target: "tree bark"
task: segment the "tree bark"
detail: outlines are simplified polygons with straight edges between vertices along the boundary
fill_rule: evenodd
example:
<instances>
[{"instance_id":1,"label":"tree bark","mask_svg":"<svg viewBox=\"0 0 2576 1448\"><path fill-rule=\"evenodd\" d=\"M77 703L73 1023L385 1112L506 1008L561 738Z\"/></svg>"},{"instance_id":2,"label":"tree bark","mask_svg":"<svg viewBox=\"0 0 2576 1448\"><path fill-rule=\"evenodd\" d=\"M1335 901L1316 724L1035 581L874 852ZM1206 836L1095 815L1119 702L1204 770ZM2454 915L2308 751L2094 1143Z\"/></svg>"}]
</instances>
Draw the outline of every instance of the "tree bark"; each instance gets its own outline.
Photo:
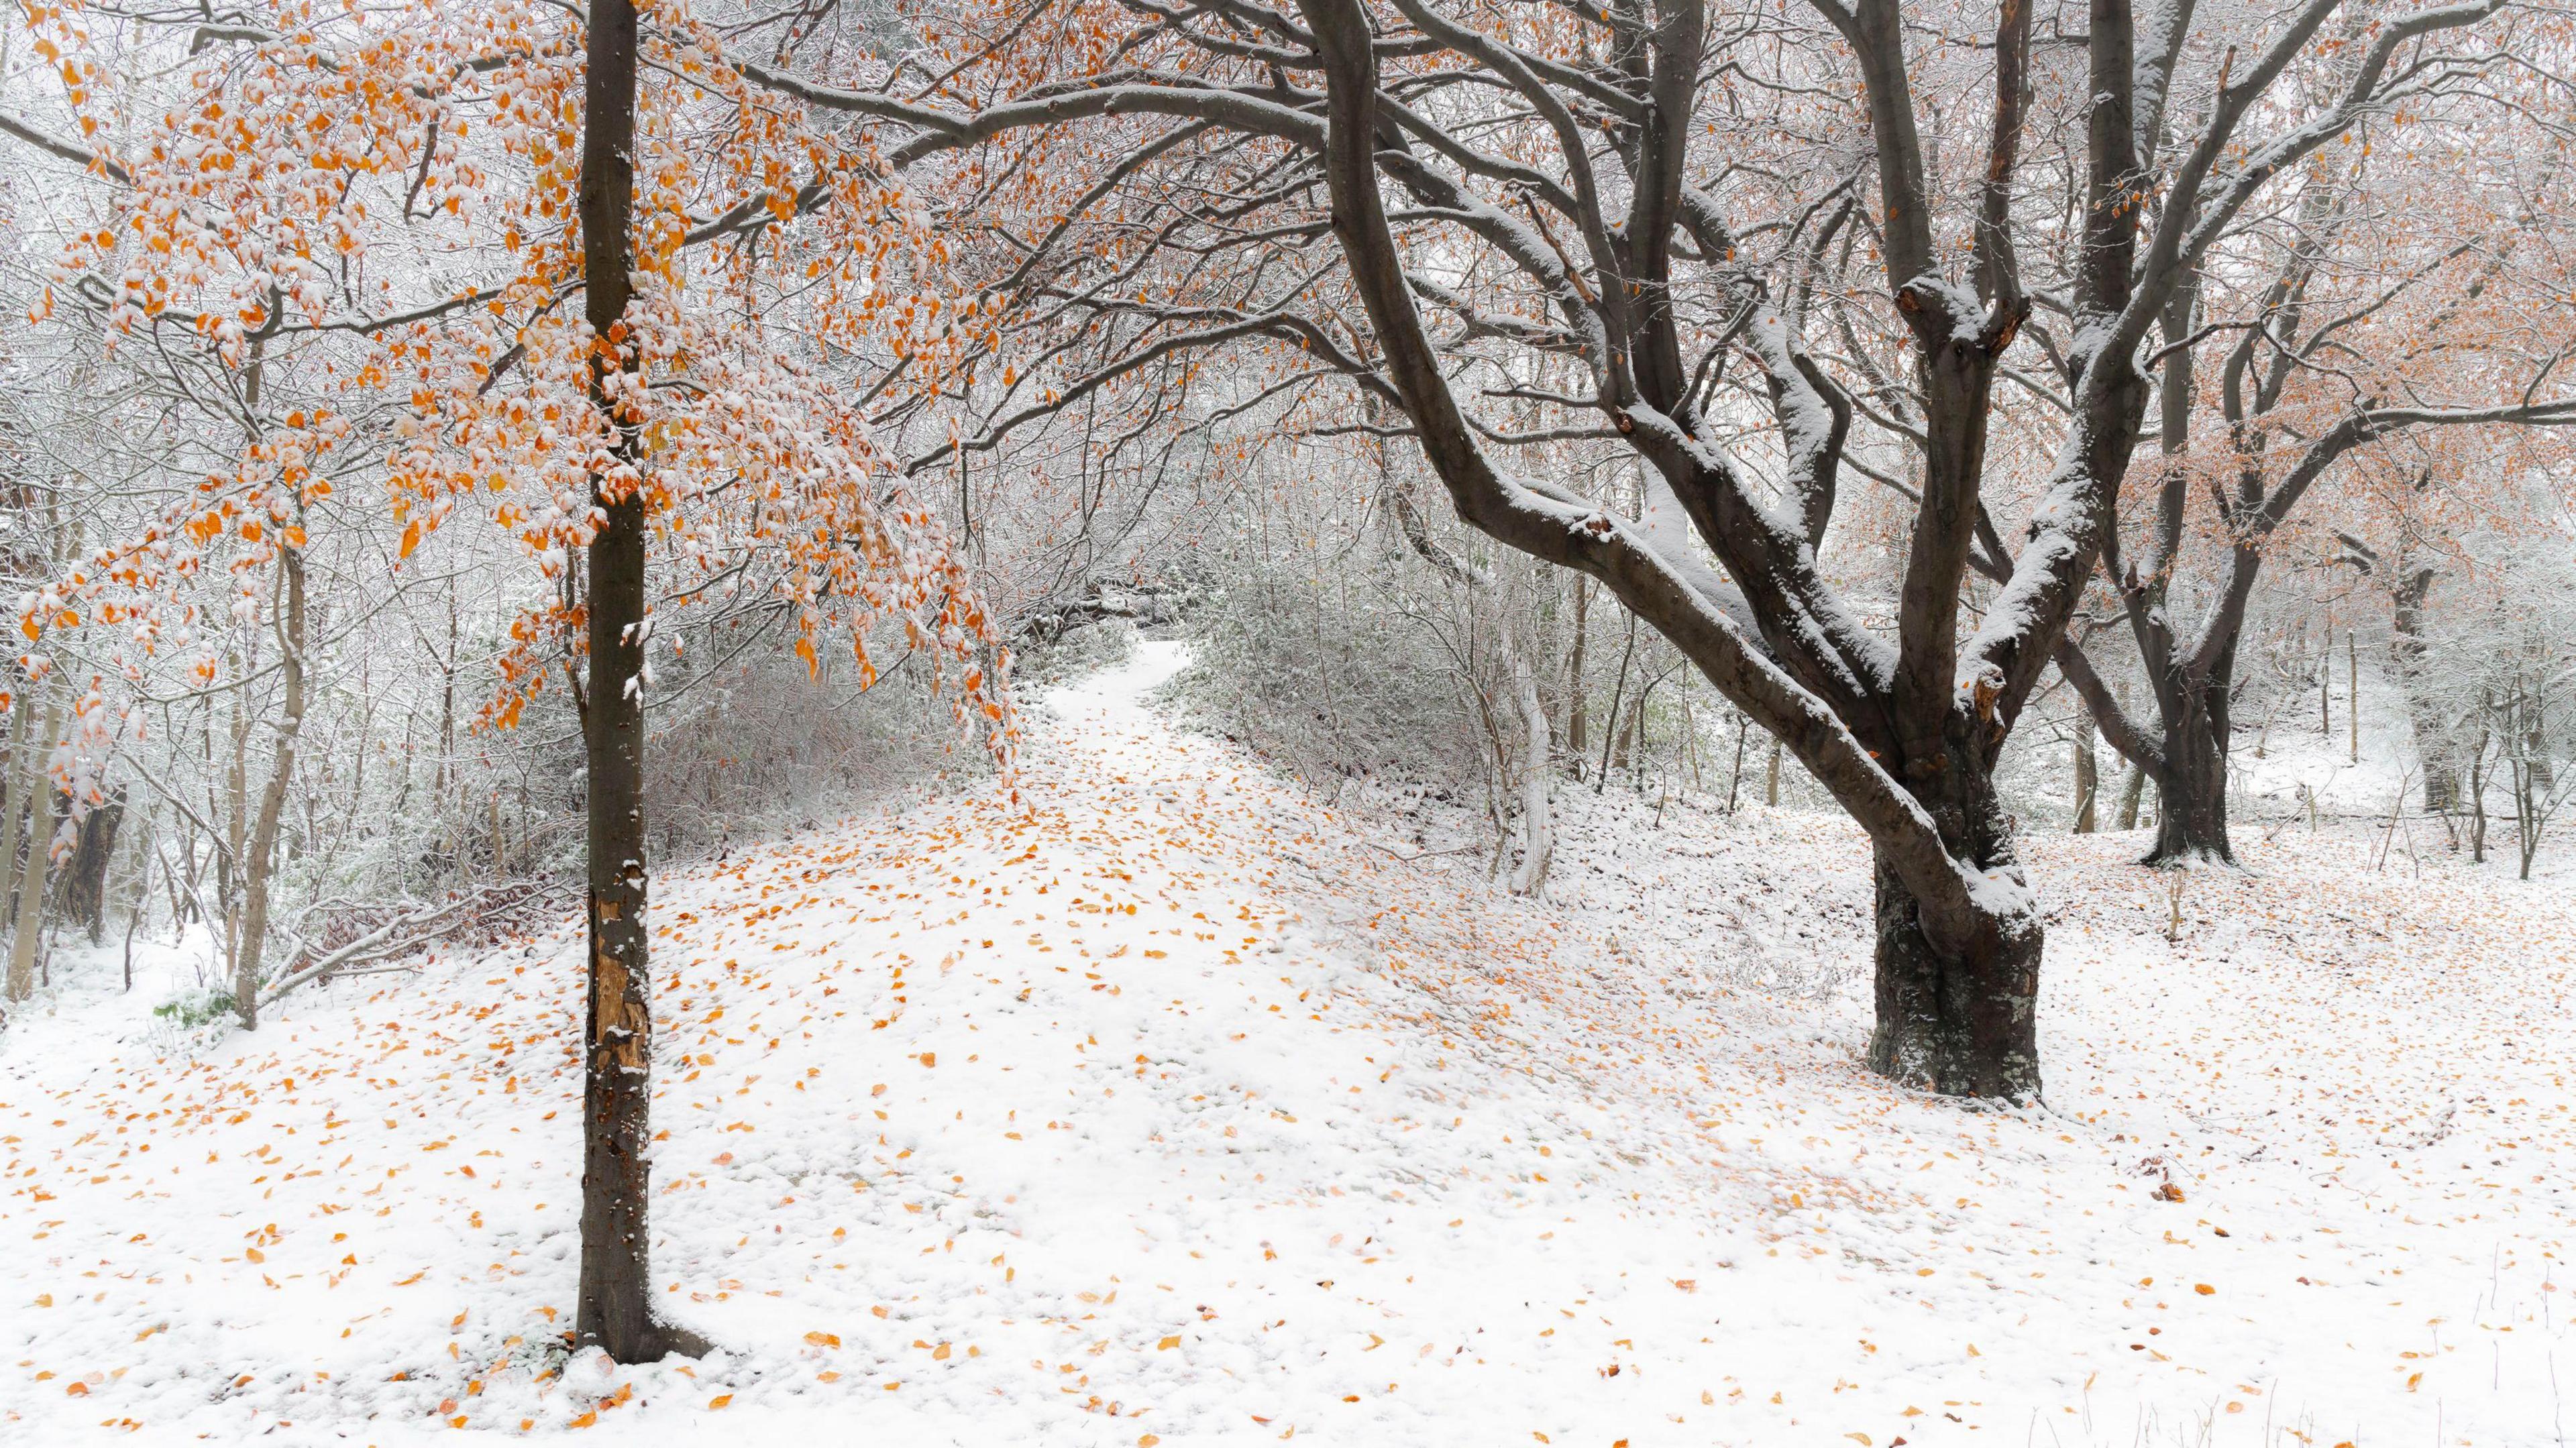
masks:
<instances>
[{"instance_id":1,"label":"tree bark","mask_svg":"<svg viewBox=\"0 0 2576 1448\"><path fill-rule=\"evenodd\" d=\"M1607 784L1624 703L1624 685L1634 653L1637 618L1632 611L1627 617L1626 638L1610 704L1604 722L1604 737L1599 765L1593 782L1596 796L1603 792Z\"/></svg>"},{"instance_id":2,"label":"tree bark","mask_svg":"<svg viewBox=\"0 0 2576 1448\"><path fill-rule=\"evenodd\" d=\"M579 199L587 318L597 338L619 350L595 354L591 396L613 430L613 467L591 479L596 530L586 550L589 683L584 702L588 839L587 900L590 970L585 1027L584 1167L575 1337L625 1364L705 1351L704 1341L657 1320L650 1295L650 1054L647 895L641 756L645 721L641 681L646 615L647 517L640 481L641 444L627 388L632 354L624 321L632 291L631 221L637 78L637 15L631 0L596 0L590 10Z\"/></svg>"},{"instance_id":3,"label":"tree bark","mask_svg":"<svg viewBox=\"0 0 2576 1448\"><path fill-rule=\"evenodd\" d=\"M2034 1003L2045 935L2035 912L1985 911L1973 936L1947 951L1935 948L1922 929L1917 901L1882 854L1875 860L1875 1024L1867 1056L1872 1069L1900 1083L1950 1095L2024 1098L2040 1090ZM1991 779L1979 770L1954 771L1949 797L1922 800L1960 856L1992 869L2013 863L2012 851Z\"/></svg>"},{"instance_id":4,"label":"tree bark","mask_svg":"<svg viewBox=\"0 0 2576 1448\"><path fill-rule=\"evenodd\" d=\"M245 1029L257 1029L265 935L269 916L275 848L285 797L293 776L305 705L305 577L300 549L282 546L278 552L284 592L277 623L281 646L282 700L276 748L242 863L243 904L234 978L235 1008Z\"/></svg>"},{"instance_id":5,"label":"tree bark","mask_svg":"<svg viewBox=\"0 0 2576 1448\"><path fill-rule=\"evenodd\" d=\"M124 791L120 788L113 797L91 809L82 819L60 893L65 918L86 929L93 945L103 943L108 876L125 808Z\"/></svg>"},{"instance_id":6,"label":"tree bark","mask_svg":"<svg viewBox=\"0 0 2576 1448\"><path fill-rule=\"evenodd\" d=\"M30 800L38 796L39 775L30 769L29 742L41 682L21 676L14 693L6 768L0 770L0 822L0 868L0 880L16 868L25 818ZM0 915L6 915L6 905L0 902ZM10 999L24 998L13 994Z\"/></svg>"},{"instance_id":7,"label":"tree bark","mask_svg":"<svg viewBox=\"0 0 2576 1448\"><path fill-rule=\"evenodd\" d=\"M61 709L59 692L47 688L43 724L27 747L34 751L25 777L30 781L25 791L29 822L26 858L20 875L15 923L7 979L7 997L12 1000L25 1000L33 993L35 960L44 920L44 891L50 855L51 784L43 767L43 754L60 735Z\"/></svg>"},{"instance_id":8,"label":"tree bark","mask_svg":"<svg viewBox=\"0 0 2576 1448\"><path fill-rule=\"evenodd\" d=\"M2172 691L2176 704L2165 720L2161 762L2156 777L2159 801L2156 842L2143 862L2154 867L2200 861L2235 864L2228 829L2227 799L2228 707L2223 673L2196 688L2187 684Z\"/></svg>"},{"instance_id":9,"label":"tree bark","mask_svg":"<svg viewBox=\"0 0 2576 1448\"><path fill-rule=\"evenodd\" d=\"M1521 815L1522 855L1507 885L1513 893L1534 897L1543 886L1552 857L1551 766L1548 724L1533 673L1506 625L1502 643L1523 724L1525 744Z\"/></svg>"},{"instance_id":10,"label":"tree bark","mask_svg":"<svg viewBox=\"0 0 2576 1448\"><path fill-rule=\"evenodd\" d=\"M1752 727L1751 721L1739 714L1736 718L1736 731L1737 735L1732 770L1730 776L1726 814L1733 815L1737 811L1743 759L1747 737Z\"/></svg>"},{"instance_id":11,"label":"tree bark","mask_svg":"<svg viewBox=\"0 0 2576 1448\"><path fill-rule=\"evenodd\" d=\"M1578 781L1582 774L1582 762L1588 738L1587 704L1585 692L1584 661L1588 624L1589 579L1577 573L1573 583L1572 637L1569 649L1566 679L1566 748Z\"/></svg>"},{"instance_id":12,"label":"tree bark","mask_svg":"<svg viewBox=\"0 0 2576 1448\"><path fill-rule=\"evenodd\" d=\"M2090 834L2096 831L2099 787L2098 761L2094 746L2095 733L2090 715L2078 708L2073 746L2074 804L2072 834Z\"/></svg>"},{"instance_id":13,"label":"tree bark","mask_svg":"<svg viewBox=\"0 0 2576 1448\"><path fill-rule=\"evenodd\" d=\"M2392 596L2392 661L2405 697L2423 777L2423 808L2427 814L2449 814L2459 808L2461 788L2456 722L2449 719L2424 678L2427 645L2423 635L2423 607L2437 573L2433 567L2409 556L2401 545Z\"/></svg>"},{"instance_id":14,"label":"tree bark","mask_svg":"<svg viewBox=\"0 0 2576 1448\"><path fill-rule=\"evenodd\" d=\"M2487 782L2485 772L2485 752L2488 741L2486 705L2483 698L2477 714L2478 734L2469 758L2469 798L2472 817L2470 831L2473 864L2484 864L2487 827L2487 817L2484 804Z\"/></svg>"}]
</instances>

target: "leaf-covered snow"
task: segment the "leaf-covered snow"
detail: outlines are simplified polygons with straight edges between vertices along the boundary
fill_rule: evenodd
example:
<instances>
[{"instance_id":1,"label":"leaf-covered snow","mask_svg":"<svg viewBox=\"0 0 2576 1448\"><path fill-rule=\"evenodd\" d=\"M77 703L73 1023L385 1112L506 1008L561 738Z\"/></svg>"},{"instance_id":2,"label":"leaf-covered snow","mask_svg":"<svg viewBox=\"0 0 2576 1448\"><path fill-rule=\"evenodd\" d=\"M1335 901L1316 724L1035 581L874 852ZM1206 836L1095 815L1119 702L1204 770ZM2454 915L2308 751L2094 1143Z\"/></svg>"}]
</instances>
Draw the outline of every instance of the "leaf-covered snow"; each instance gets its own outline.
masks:
<instances>
[{"instance_id":1,"label":"leaf-covered snow","mask_svg":"<svg viewBox=\"0 0 2576 1448\"><path fill-rule=\"evenodd\" d=\"M1473 858L1388 842L1382 813L1337 814L1225 743L1178 733L1142 702L1176 655L1153 644L1133 666L1052 698L1019 799L934 798L668 877L657 898L656 1278L669 1313L723 1345L716 1357L627 1370L544 1347L568 1325L575 1264L578 940L568 927L490 954L321 990L194 1057L171 1053L101 960L8 1034L0 1069L0 1440L423 1441L458 1427L540 1435L607 1428L629 1441L1173 1444L1262 1441L1628 1444L2275 1442L2552 1442L2552 1371L2576 1388L2567 1317L2571 1152L2568 892L2430 862L2375 871L2373 841L2300 832L2246 845L2253 873L2193 872L2177 905L2130 835L2029 842L2051 933L2042 1002L2047 1106L1977 1111L1895 1090L1862 1070L1870 886L1858 833L1821 817L1566 790L1551 902L1502 897Z\"/></svg>"}]
</instances>

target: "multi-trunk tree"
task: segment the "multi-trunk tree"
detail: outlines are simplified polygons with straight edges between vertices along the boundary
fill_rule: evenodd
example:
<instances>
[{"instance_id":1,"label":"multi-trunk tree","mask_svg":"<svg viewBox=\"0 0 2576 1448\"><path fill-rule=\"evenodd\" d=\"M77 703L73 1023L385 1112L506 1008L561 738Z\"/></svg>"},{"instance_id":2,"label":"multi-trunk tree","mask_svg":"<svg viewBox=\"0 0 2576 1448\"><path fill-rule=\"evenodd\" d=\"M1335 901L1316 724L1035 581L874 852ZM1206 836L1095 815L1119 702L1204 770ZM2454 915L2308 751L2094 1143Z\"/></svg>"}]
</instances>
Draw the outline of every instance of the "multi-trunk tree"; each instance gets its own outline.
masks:
<instances>
[{"instance_id":1,"label":"multi-trunk tree","mask_svg":"<svg viewBox=\"0 0 2576 1448\"><path fill-rule=\"evenodd\" d=\"M819 111L886 123L885 162L933 194L1011 195L1028 205L1002 216L958 217L962 247L979 246L1027 367L972 449L1172 355L1227 347L1261 362L1241 389L1319 410L1364 394L1394 406L1462 519L1508 546L1594 578L1784 744L1870 836L1878 895L1874 1067L1898 1081L1960 1095L2027 1096L2041 1087L2035 1013L2043 928L1993 784L1997 754L2054 654L2101 552L2151 406L2158 328L2242 216L2348 128L2458 66L2499 3L2410 10L2338 30L2335 0L2315 0L2257 25L2102 0L2082 15L1865 4L1723 10L1690 0L1529 9L1451 0L1231 0L1171 7L1073 3L922 11L926 54L814 42L746 75ZM1910 513L1875 596L1838 586L1828 557L1839 495L1860 476L1905 493ZM1573 435L1625 453L1643 481L1642 507L1518 465L1521 446ZM2002 436L2054 436L2053 458L1989 455L1998 420L2034 407L2016 359L2036 353L2063 377L2056 418ZM1903 351L1866 356L1881 325Z\"/></svg>"},{"instance_id":2,"label":"multi-trunk tree","mask_svg":"<svg viewBox=\"0 0 2576 1448\"><path fill-rule=\"evenodd\" d=\"M2161 324L2158 454L2136 466L2142 482L2123 527L2106 534L2101 566L2142 664L2153 714L2143 722L2123 708L2090 657L2071 639L2058 656L2112 746L2157 783L2162 807L2149 863L2234 859L2227 820L2231 703L2242 683L2237 657L2264 565L2364 453L2434 448L2434 435L2576 423L2576 379L2561 374L2576 345L2576 316L2552 301L2569 288L2566 168L2542 135L2530 158L2494 155L2493 138L2524 132L2513 109L2450 73L2420 67L2299 172L2296 197L2231 238L2176 297ZM2385 565L2400 635L2431 579L2420 552ZM2418 728L2427 768L2442 766L2439 728ZM2469 147L2434 123L2445 112L2482 139ZM2473 489L2480 480L2451 474L2440 486ZM2431 470L2414 469L2421 488L2434 486ZM2313 552L2341 552L2330 535Z\"/></svg>"}]
</instances>

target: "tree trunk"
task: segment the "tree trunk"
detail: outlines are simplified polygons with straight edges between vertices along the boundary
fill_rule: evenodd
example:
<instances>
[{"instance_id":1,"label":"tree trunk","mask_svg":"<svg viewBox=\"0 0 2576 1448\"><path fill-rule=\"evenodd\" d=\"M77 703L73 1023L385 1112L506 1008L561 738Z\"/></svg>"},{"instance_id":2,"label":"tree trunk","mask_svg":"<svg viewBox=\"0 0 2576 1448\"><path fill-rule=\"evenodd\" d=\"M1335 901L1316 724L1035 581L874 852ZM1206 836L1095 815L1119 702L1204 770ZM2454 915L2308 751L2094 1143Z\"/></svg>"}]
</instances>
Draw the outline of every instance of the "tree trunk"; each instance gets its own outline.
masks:
<instances>
[{"instance_id":1,"label":"tree trunk","mask_svg":"<svg viewBox=\"0 0 2576 1448\"><path fill-rule=\"evenodd\" d=\"M234 979L235 1009L245 1029L256 1029L276 843L286 795L293 776L305 704L305 577L300 549L281 546L278 557L284 588L277 625L282 651L282 700L276 748L242 863L243 905Z\"/></svg>"},{"instance_id":2,"label":"tree trunk","mask_svg":"<svg viewBox=\"0 0 2576 1448\"><path fill-rule=\"evenodd\" d=\"M1577 780L1582 776L1581 762L1587 745L1588 726L1584 676L1584 661L1587 627L1589 582L1583 575L1576 574L1573 588L1572 633L1567 669L1566 746Z\"/></svg>"},{"instance_id":3,"label":"tree trunk","mask_svg":"<svg viewBox=\"0 0 2576 1448\"><path fill-rule=\"evenodd\" d=\"M120 788L113 797L91 809L82 819L60 893L65 918L85 928L93 944L103 943L107 882L125 806L124 791Z\"/></svg>"},{"instance_id":4,"label":"tree trunk","mask_svg":"<svg viewBox=\"0 0 2576 1448\"><path fill-rule=\"evenodd\" d=\"M1634 775L1639 768L1640 747L1645 701L1643 694L1626 708L1623 719L1618 722L1612 768L1619 772Z\"/></svg>"},{"instance_id":5,"label":"tree trunk","mask_svg":"<svg viewBox=\"0 0 2576 1448\"><path fill-rule=\"evenodd\" d=\"M2484 803L2487 784L2484 758L2489 736L2487 703L2483 696L2475 716L2478 722L2478 730L2474 745L2469 754L2469 799L2472 816L2470 832L2473 864L2484 864L2487 827L2487 817Z\"/></svg>"},{"instance_id":6,"label":"tree trunk","mask_svg":"<svg viewBox=\"0 0 2576 1448\"><path fill-rule=\"evenodd\" d=\"M1944 954L1922 930L1917 903L1883 854L1875 858L1875 1022L1867 1059L1871 1069L1902 1084L1954 1096L2029 1098L2040 1090L2034 1007L2045 933L2035 911L1985 914L1965 946ZM2012 863L2012 854L1990 778L1956 780L1957 799L1923 801L1945 832L1965 837L1952 845L1960 857L1989 870Z\"/></svg>"},{"instance_id":7,"label":"tree trunk","mask_svg":"<svg viewBox=\"0 0 2576 1448\"><path fill-rule=\"evenodd\" d=\"M2445 710L2424 676L2427 645L2423 635L2424 602L2436 575L2433 568L2413 562L2402 553L2399 575L2392 592L2392 626L2391 657L2397 680L2403 692L2423 774L2423 810L2429 814L2449 814L2459 809L2461 785L2456 725L2444 717Z\"/></svg>"},{"instance_id":8,"label":"tree trunk","mask_svg":"<svg viewBox=\"0 0 2576 1448\"><path fill-rule=\"evenodd\" d=\"M1525 738L1521 821L1522 853L1507 887L1517 894L1534 897L1543 886L1552 856L1551 766L1548 724L1533 674L1506 624L1501 643L1511 673Z\"/></svg>"},{"instance_id":9,"label":"tree trunk","mask_svg":"<svg viewBox=\"0 0 2576 1448\"><path fill-rule=\"evenodd\" d=\"M41 760L61 731L61 707L58 693L48 689L42 726L27 747L34 752L25 776L30 782L25 791L28 814L28 840L25 864L21 872L6 990L10 1000L25 1000L33 993L35 959L44 921L44 891L50 852L51 788Z\"/></svg>"},{"instance_id":10,"label":"tree trunk","mask_svg":"<svg viewBox=\"0 0 2576 1448\"><path fill-rule=\"evenodd\" d=\"M591 965L585 1026L584 1170L575 1336L623 1364L656 1360L671 1352L703 1353L704 1341L656 1320L649 1293L650 1073L647 895L641 754L645 721L641 685L646 615L647 516L638 470L643 454L623 375L633 352L623 324L631 293L631 218L637 75L637 15L631 0L595 0L590 11L579 199L588 321L597 337L629 348L596 360L591 394L614 430L612 473L593 476L593 502L600 520L586 551L589 681L584 704L588 838L587 909Z\"/></svg>"},{"instance_id":11,"label":"tree trunk","mask_svg":"<svg viewBox=\"0 0 2576 1448\"><path fill-rule=\"evenodd\" d=\"M1772 742L1769 754L1765 782L1765 806L1776 808L1778 804L1782 751L1781 743L1775 738Z\"/></svg>"},{"instance_id":12,"label":"tree trunk","mask_svg":"<svg viewBox=\"0 0 2576 1448\"><path fill-rule=\"evenodd\" d=\"M1737 811L1743 759L1745 747L1752 725L1749 719L1739 714L1736 718L1736 728L1737 738L1732 769L1730 776L1726 813L1732 815Z\"/></svg>"},{"instance_id":13,"label":"tree trunk","mask_svg":"<svg viewBox=\"0 0 2576 1448\"><path fill-rule=\"evenodd\" d=\"M2143 770L2134 763L2129 766L2125 776L2118 807L2115 814L2115 829L2124 833L2137 828L2145 778Z\"/></svg>"},{"instance_id":14,"label":"tree trunk","mask_svg":"<svg viewBox=\"0 0 2576 1448\"><path fill-rule=\"evenodd\" d=\"M2166 725L2163 742L2164 766L2156 780L2160 804L2156 843L2142 863L2159 866L2206 860L2234 864L2227 817L2226 704L2222 685L2215 680L2203 689L2180 689L2181 705Z\"/></svg>"},{"instance_id":15,"label":"tree trunk","mask_svg":"<svg viewBox=\"0 0 2576 1448\"><path fill-rule=\"evenodd\" d=\"M0 880L16 868L24 823L30 800L37 797L40 775L30 767L29 740L41 682L21 677L13 699L7 763L0 778L0 830ZM5 903L0 903L0 917L6 914Z\"/></svg>"},{"instance_id":16,"label":"tree trunk","mask_svg":"<svg viewBox=\"0 0 2576 1448\"><path fill-rule=\"evenodd\" d=\"M2094 729L2090 714L2079 708L2076 719L2075 737L2073 745L2074 805L2072 832L2078 834L2094 833L2097 827L2097 799L2099 791L2098 763L2094 746Z\"/></svg>"},{"instance_id":17,"label":"tree trunk","mask_svg":"<svg viewBox=\"0 0 2576 1448\"><path fill-rule=\"evenodd\" d=\"M1606 787L1612 760L1612 749L1617 740L1624 701L1624 685L1634 653L1637 618L1631 611L1627 616L1626 638L1604 727L1604 737L1599 764L1593 783L1596 795L1601 794Z\"/></svg>"}]
</instances>

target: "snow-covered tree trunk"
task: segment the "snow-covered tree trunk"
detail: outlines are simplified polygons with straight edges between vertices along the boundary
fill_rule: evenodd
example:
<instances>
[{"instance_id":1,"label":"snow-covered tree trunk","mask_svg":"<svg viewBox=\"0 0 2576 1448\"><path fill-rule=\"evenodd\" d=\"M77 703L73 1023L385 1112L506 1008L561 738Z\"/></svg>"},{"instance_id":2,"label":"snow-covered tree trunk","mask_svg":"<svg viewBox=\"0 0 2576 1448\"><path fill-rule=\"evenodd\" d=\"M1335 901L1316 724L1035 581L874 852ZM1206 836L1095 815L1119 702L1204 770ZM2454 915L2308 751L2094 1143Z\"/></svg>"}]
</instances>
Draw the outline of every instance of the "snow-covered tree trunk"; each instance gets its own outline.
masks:
<instances>
[{"instance_id":1,"label":"snow-covered tree trunk","mask_svg":"<svg viewBox=\"0 0 2576 1448\"><path fill-rule=\"evenodd\" d=\"M1901 872L1882 850L1874 859L1875 927L1874 958L1875 1022L1868 1049L1869 1065L1883 1075L1945 1094L1984 1097L2026 1097L2040 1090L2035 1001L2045 939L2036 914L2016 899L2018 870L2005 818L1989 774L1980 769L1957 772L1938 795L1919 800L1940 824L1942 838L1956 857L1995 879L1994 895L1979 902L1966 938L1937 942L1925 932L1921 906Z\"/></svg>"}]
</instances>

